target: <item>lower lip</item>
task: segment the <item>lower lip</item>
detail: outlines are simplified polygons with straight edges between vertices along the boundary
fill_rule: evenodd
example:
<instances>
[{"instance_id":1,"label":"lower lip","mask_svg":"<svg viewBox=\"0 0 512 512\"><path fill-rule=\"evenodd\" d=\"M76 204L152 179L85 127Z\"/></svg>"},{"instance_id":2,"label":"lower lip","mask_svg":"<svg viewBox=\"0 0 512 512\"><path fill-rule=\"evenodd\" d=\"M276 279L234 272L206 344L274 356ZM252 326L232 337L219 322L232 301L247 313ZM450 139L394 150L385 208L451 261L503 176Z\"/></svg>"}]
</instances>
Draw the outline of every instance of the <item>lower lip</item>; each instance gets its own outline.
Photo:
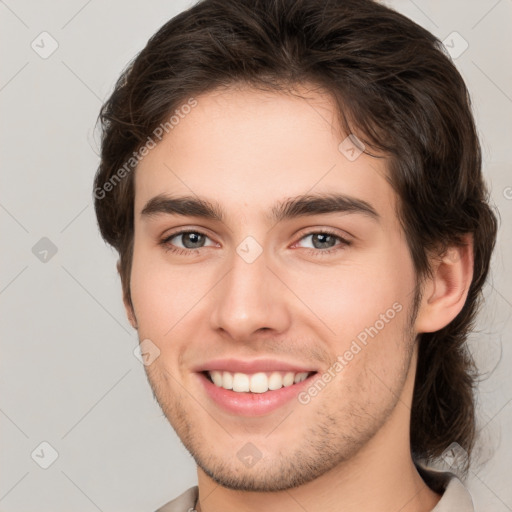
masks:
<instances>
[{"instance_id":1,"label":"lower lip","mask_svg":"<svg viewBox=\"0 0 512 512\"><path fill-rule=\"evenodd\" d=\"M287 387L283 387L278 390L270 390L264 393L236 392L219 387L212 383L206 375L202 373L198 373L199 378L206 391L209 396L218 406L231 413L244 416L259 416L271 413L291 401L306 387L310 384L311 379L315 377L316 372L303 381Z\"/></svg>"}]
</instances>

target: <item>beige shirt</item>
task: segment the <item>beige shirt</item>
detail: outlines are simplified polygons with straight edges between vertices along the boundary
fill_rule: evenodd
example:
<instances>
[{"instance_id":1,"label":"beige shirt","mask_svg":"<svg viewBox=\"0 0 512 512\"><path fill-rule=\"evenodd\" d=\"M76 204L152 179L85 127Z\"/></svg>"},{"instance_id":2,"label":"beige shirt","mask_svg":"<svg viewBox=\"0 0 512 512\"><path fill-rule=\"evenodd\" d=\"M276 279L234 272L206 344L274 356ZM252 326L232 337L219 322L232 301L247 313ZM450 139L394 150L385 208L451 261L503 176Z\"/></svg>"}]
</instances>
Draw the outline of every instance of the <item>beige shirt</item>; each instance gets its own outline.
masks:
<instances>
[{"instance_id":1,"label":"beige shirt","mask_svg":"<svg viewBox=\"0 0 512 512\"><path fill-rule=\"evenodd\" d=\"M436 507L430 512L474 512L474 508L471 496L461 481L453 474L448 472L444 472L430 468L417 467L419 472L422 477L429 487L442 496ZM190 488L178 497L159 508L156 512L194 512L198 497L198 487L195 486Z\"/></svg>"}]
</instances>

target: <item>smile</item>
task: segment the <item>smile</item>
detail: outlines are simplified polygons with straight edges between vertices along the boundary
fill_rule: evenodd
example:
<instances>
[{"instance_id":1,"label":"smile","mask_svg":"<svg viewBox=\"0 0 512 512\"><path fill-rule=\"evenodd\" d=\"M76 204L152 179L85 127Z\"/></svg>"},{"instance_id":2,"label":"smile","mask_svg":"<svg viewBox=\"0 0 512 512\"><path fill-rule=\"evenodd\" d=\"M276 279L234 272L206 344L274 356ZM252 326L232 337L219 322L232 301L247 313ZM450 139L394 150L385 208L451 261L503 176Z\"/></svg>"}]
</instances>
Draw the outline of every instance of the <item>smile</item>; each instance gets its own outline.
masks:
<instances>
[{"instance_id":1,"label":"smile","mask_svg":"<svg viewBox=\"0 0 512 512\"><path fill-rule=\"evenodd\" d=\"M271 372L260 372L252 374L241 373L239 372L234 373L226 371L209 371L205 373L214 385L221 388L239 393L263 393L278 390L284 387L290 387L307 379L310 374L315 372L281 372L277 371Z\"/></svg>"},{"instance_id":2,"label":"smile","mask_svg":"<svg viewBox=\"0 0 512 512\"><path fill-rule=\"evenodd\" d=\"M224 359L208 363L195 369L195 373L201 386L212 405L221 410L236 416L256 417L267 415L288 405L297 405L297 395L311 384L318 371L283 362L268 360L249 361L231 360Z\"/></svg>"}]
</instances>

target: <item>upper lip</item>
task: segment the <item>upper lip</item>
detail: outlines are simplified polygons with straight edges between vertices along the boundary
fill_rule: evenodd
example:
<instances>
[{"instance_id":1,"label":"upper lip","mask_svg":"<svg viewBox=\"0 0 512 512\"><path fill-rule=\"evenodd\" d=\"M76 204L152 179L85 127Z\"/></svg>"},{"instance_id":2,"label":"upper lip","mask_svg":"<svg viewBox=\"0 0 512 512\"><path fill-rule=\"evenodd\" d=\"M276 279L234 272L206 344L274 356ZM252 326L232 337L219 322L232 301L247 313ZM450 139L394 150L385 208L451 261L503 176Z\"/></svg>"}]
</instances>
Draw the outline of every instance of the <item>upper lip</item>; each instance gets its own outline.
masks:
<instances>
[{"instance_id":1,"label":"upper lip","mask_svg":"<svg viewBox=\"0 0 512 512\"><path fill-rule=\"evenodd\" d=\"M203 364L194 369L196 372L215 371L227 371L233 373L242 373L251 374L261 372L267 372L278 371L299 373L306 372L312 372L317 371L316 369L273 359L242 360L229 358L231 359L216 359Z\"/></svg>"}]
</instances>

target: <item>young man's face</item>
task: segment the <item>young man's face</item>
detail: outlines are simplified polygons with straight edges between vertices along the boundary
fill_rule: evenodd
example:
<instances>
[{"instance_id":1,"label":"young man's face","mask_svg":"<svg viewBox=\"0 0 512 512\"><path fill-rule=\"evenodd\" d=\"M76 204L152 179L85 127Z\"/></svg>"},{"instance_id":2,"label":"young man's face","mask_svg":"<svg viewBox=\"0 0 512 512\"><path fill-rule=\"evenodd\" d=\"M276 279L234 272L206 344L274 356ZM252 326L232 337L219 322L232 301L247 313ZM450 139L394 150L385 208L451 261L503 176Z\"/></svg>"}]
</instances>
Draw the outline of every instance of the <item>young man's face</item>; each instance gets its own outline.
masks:
<instances>
[{"instance_id":1,"label":"young man's face","mask_svg":"<svg viewBox=\"0 0 512 512\"><path fill-rule=\"evenodd\" d=\"M392 441L408 447L409 414L415 359L413 351L415 333L411 320L416 278L405 238L396 215L396 197L385 177L387 160L369 157L350 145L337 131L334 107L328 97L310 92L307 99L246 89L211 93L196 98L198 103L141 162L136 172L135 230L131 293L140 340L150 339L161 353L146 369L154 394L171 424L204 472L226 487L250 490L282 490L308 481L370 449L387 450ZM148 202L157 196L208 201L222 214L222 220L196 214L142 213ZM338 211L280 215L284 203L304 196L345 195L356 207ZM228 387L234 373L235 389L245 390L248 382L256 392L226 390L211 382L204 372L213 370L216 381ZM308 378L290 386L292 379L307 372Z\"/></svg>"}]
</instances>

